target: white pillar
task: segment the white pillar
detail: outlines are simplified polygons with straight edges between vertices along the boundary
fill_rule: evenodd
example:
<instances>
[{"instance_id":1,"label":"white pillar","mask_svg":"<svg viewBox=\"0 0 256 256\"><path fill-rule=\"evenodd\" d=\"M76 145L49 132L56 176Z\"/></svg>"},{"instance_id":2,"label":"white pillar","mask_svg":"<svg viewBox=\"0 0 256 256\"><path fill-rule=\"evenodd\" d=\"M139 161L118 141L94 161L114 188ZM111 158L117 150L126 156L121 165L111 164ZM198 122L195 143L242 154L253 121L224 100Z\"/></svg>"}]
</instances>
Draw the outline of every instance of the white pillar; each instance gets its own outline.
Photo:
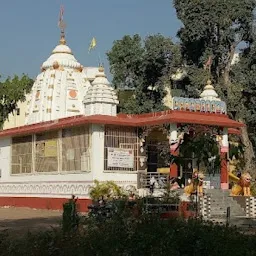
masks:
<instances>
[{"instance_id":1,"label":"white pillar","mask_svg":"<svg viewBox=\"0 0 256 256\"><path fill-rule=\"evenodd\" d=\"M170 136L169 140L170 146L170 154L173 156L178 156L178 151L177 149L179 144L178 141L178 140L177 124L172 124L174 123L170 124ZM170 165L170 176L173 177L178 177L178 167L175 162Z\"/></svg>"},{"instance_id":2,"label":"white pillar","mask_svg":"<svg viewBox=\"0 0 256 256\"><path fill-rule=\"evenodd\" d=\"M224 127L223 132L221 143L221 153L228 153L229 148L228 135L228 130L229 129L225 128Z\"/></svg>"},{"instance_id":3,"label":"white pillar","mask_svg":"<svg viewBox=\"0 0 256 256\"><path fill-rule=\"evenodd\" d=\"M176 123L172 123L171 125L170 123L170 131L169 142L171 151L176 150L176 149L178 145L178 136L177 125Z\"/></svg>"},{"instance_id":4,"label":"white pillar","mask_svg":"<svg viewBox=\"0 0 256 256\"><path fill-rule=\"evenodd\" d=\"M105 126L101 125L92 124L91 129L92 133L91 144L92 149L91 150L91 168L93 176L93 180L102 180L103 175L104 171L104 127Z\"/></svg>"}]
</instances>

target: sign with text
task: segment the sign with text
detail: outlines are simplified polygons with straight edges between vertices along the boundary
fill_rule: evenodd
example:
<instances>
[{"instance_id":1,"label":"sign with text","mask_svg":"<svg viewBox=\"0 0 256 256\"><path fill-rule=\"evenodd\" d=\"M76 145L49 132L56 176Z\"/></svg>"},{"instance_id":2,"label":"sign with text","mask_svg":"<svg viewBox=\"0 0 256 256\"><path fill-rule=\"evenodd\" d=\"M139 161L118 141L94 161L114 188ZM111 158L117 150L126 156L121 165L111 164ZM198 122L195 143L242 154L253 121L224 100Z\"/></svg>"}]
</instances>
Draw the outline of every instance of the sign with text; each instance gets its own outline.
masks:
<instances>
[{"instance_id":1,"label":"sign with text","mask_svg":"<svg viewBox=\"0 0 256 256\"><path fill-rule=\"evenodd\" d=\"M134 151L131 149L112 148L108 148L108 167L122 168L126 168L133 169L134 167Z\"/></svg>"},{"instance_id":2,"label":"sign with text","mask_svg":"<svg viewBox=\"0 0 256 256\"><path fill-rule=\"evenodd\" d=\"M44 153L45 157L57 157L57 140L48 140L46 141L45 142L45 146Z\"/></svg>"}]
</instances>

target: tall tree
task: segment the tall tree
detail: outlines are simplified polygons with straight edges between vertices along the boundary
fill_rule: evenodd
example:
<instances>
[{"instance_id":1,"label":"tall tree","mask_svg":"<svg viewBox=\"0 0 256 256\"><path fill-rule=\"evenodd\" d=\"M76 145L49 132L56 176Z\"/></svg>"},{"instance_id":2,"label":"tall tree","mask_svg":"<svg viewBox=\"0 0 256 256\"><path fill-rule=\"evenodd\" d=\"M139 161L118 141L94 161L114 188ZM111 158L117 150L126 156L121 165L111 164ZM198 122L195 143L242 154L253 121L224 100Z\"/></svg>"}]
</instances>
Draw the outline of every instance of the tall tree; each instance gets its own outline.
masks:
<instances>
[{"instance_id":1,"label":"tall tree","mask_svg":"<svg viewBox=\"0 0 256 256\"><path fill-rule=\"evenodd\" d=\"M21 100L21 101L25 100L25 94L29 92L30 91L33 84L33 80L26 75L21 75L23 76L19 77L15 75L13 78L9 77L4 81L0 82L0 126L1 128L8 115L8 114L12 112L16 107L17 106L17 102Z\"/></svg>"},{"instance_id":2,"label":"tall tree","mask_svg":"<svg viewBox=\"0 0 256 256\"><path fill-rule=\"evenodd\" d=\"M126 35L121 40L115 41L113 47L107 54L109 60L111 71L113 75L113 84L117 90L118 89L130 88L134 89L134 94L122 107L122 111L129 113L141 113L164 110L163 99L166 94L166 86L170 86L167 74L169 73L170 69L174 67L175 63L179 62L181 57L177 48L178 46L173 43L171 39L158 34L146 37L143 41L139 35L130 36Z\"/></svg>"},{"instance_id":3,"label":"tall tree","mask_svg":"<svg viewBox=\"0 0 256 256\"><path fill-rule=\"evenodd\" d=\"M249 48L253 40L252 26L253 24L253 11L256 6L255 0L206 0L202 1L198 0L174 0L174 6L176 9L177 15L183 24L183 27L179 30L178 35L181 41L182 49L182 53L188 67L190 67L188 73L190 77L190 89L189 93L197 94L202 87L202 82L197 84L198 76L203 82L210 77L215 84L221 98L227 102L229 113L237 120L245 122L246 109L243 106L244 97L242 93L244 84L237 81L232 81L231 63L238 48L243 42L245 48ZM246 169L251 170L253 167L254 153L251 141L250 141L247 128L242 128L242 141L245 146ZM205 72L204 68L209 69L209 73ZM209 65L205 66L206 61Z\"/></svg>"},{"instance_id":4,"label":"tall tree","mask_svg":"<svg viewBox=\"0 0 256 256\"><path fill-rule=\"evenodd\" d=\"M256 42L253 42L248 48L244 49L240 56L240 60L232 69L232 83L240 84L241 91L242 91L244 107L245 107L245 118L248 128L249 135L253 144L255 151L256 149L256 128L255 130L256 124Z\"/></svg>"}]
</instances>

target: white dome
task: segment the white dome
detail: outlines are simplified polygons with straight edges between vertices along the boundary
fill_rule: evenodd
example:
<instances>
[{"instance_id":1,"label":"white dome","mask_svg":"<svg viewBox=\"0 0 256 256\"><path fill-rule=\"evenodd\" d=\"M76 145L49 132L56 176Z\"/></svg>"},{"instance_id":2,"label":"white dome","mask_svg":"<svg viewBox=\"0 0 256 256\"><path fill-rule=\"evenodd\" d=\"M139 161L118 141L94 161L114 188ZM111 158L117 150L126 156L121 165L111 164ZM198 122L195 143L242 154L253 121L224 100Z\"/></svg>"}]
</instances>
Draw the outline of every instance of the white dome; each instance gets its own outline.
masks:
<instances>
[{"instance_id":1,"label":"white dome","mask_svg":"<svg viewBox=\"0 0 256 256\"><path fill-rule=\"evenodd\" d=\"M106 77L106 76L102 67L101 66L98 70L98 74L97 74L95 79L92 83L92 85L88 90L84 98L85 110L85 114L88 115L98 114L111 115L116 115L116 108L119 102L115 90L111 87L109 82Z\"/></svg>"},{"instance_id":2,"label":"white dome","mask_svg":"<svg viewBox=\"0 0 256 256\"><path fill-rule=\"evenodd\" d=\"M104 69L100 67L95 79L92 83L92 86L88 89L87 94L86 94L84 99L84 103L99 102L109 103L118 104L117 96L114 90L110 85L109 81L108 81L104 72Z\"/></svg>"},{"instance_id":3,"label":"white dome","mask_svg":"<svg viewBox=\"0 0 256 256\"><path fill-rule=\"evenodd\" d=\"M59 53L63 53L72 54L72 52L70 48L66 45L62 44L59 45L58 44L52 52L54 54Z\"/></svg>"},{"instance_id":4,"label":"white dome","mask_svg":"<svg viewBox=\"0 0 256 256\"><path fill-rule=\"evenodd\" d=\"M212 85L210 79L209 81L208 79L207 84L204 88L204 91L200 94L200 98L202 98L204 100L208 100L213 101L211 100L220 101L220 98L218 98L218 95L215 90L213 86Z\"/></svg>"},{"instance_id":5,"label":"white dome","mask_svg":"<svg viewBox=\"0 0 256 256\"><path fill-rule=\"evenodd\" d=\"M65 38L63 36L58 46L56 46L51 55L42 65L42 72L37 77L34 83L28 103L26 115L26 124L30 124L53 120L72 116L84 114L84 110L83 99L88 89L91 85L87 78L86 74L83 71L83 67L74 57L70 48L66 44Z\"/></svg>"},{"instance_id":6,"label":"white dome","mask_svg":"<svg viewBox=\"0 0 256 256\"><path fill-rule=\"evenodd\" d=\"M42 66L42 70L53 67L55 63L63 67L74 68L83 69L83 67L75 58L71 50L66 44L66 42L64 38L63 38L60 40L60 44L56 46L54 50L52 52L51 56L44 62Z\"/></svg>"}]
</instances>

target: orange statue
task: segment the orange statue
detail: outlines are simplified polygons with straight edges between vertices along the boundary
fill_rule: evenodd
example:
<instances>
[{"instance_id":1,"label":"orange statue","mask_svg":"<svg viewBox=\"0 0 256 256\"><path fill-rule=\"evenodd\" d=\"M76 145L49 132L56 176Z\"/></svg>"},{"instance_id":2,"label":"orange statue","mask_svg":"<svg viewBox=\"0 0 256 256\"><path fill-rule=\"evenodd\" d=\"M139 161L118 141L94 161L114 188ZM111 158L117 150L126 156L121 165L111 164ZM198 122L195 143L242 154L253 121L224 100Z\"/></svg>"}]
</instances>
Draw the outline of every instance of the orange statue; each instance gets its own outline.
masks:
<instances>
[{"instance_id":1,"label":"orange statue","mask_svg":"<svg viewBox=\"0 0 256 256\"><path fill-rule=\"evenodd\" d=\"M249 173L243 173L240 178L241 179L238 179L236 184L234 184L231 190L231 196L237 196L241 195L246 196L251 196L250 185L252 177L251 176Z\"/></svg>"},{"instance_id":2,"label":"orange statue","mask_svg":"<svg viewBox=\"0 0 256 256\"><path fill-rule=\"evenodd\" d=\"M189 196L193 193L195 193L197 192L199 196L202 196L203 194L203 184L204 174L195 170L193 172L192 180L184 189L185 194L188 196Z\"/></svg>"}]
</instances>

